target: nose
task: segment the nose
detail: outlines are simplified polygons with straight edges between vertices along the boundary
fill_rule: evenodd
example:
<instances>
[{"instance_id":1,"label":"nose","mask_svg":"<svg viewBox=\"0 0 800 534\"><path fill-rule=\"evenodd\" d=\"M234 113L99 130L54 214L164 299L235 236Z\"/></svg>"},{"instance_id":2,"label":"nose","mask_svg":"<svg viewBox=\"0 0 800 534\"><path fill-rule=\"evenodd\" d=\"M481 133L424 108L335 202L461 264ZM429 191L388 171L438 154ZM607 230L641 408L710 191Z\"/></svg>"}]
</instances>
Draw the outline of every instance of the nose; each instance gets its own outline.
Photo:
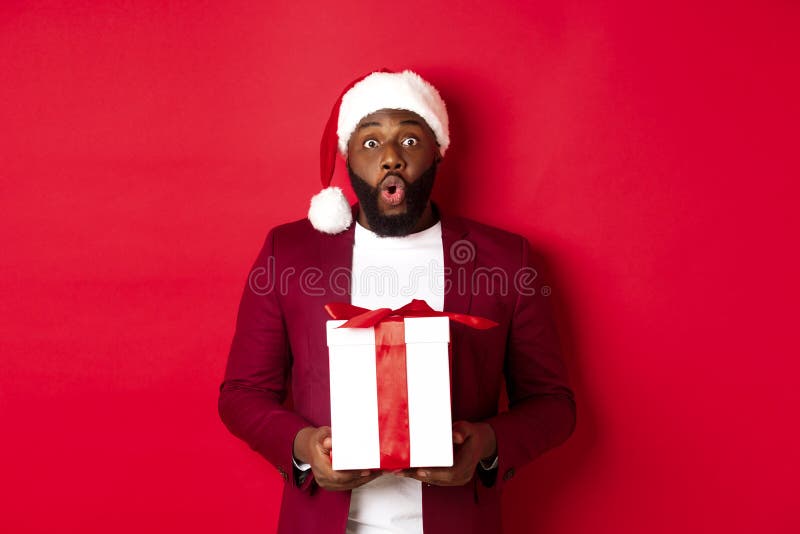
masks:
<instances>
[{"instance_id":1,"label":"nose","mask_svg":"<svg viewBox=\"0 0 800 534\"><path fill-rule=\"evenodd\" d=\"M393 143L387 143L383 151L381 158L381 168L385 171L398 171L405 168L405 163L400 152Z\"/></svg>"}]
</instances>

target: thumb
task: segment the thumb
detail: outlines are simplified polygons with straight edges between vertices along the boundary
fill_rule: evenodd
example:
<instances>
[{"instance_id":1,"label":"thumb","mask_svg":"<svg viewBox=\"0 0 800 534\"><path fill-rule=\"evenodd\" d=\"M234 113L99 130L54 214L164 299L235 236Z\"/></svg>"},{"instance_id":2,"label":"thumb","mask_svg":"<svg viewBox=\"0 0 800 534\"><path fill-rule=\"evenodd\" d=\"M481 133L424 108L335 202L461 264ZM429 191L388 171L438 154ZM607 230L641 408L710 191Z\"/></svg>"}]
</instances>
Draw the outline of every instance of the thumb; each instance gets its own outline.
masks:
<instances>
[{"instance_id":1,"label":"thumb","mask_svg":"<svg viewBox=\"0 0 800 534\"><path fill-rule=\"evenodd\" d=\"M467 425L464 421L459 421L454 423L452 428L453 434L453 442L458 445L463 444L469 432Z\"/></svg>"},{"instance_id":2,"label":"thumb","mask_svg":"<svg viewBox=\"0 0 800 534\"><path fill-rule=\"evenodd\" d=\"M317 442L320 448L325 455L329 454L332 447L332 440L331 435L332 435L330 427L325 426L318 429Z\"/></svg>"}]
</instances>

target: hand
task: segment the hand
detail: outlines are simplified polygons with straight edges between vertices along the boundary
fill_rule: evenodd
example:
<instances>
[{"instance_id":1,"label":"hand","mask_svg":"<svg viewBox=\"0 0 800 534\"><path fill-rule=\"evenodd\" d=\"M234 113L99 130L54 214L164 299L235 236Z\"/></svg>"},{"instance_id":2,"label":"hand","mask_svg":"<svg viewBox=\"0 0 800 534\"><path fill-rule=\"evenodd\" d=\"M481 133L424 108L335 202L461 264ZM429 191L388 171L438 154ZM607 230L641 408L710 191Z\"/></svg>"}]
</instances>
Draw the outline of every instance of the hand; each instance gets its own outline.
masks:
<instances>
[{"instance_id":1,"label":"hand","mask_svg":"<svg viewBox=\"0 0 800 534\"><path fill-rule=\"evenodd\" d=\"M496 454L496 439L493 428L488 423L472 423L465 421L460 421L453 424L454 465L450 467L413 468L395 472L397 475L410 477L432 485L449 486L460 486L469 482L472 478L479 461Z\"/></svg>"},{"instance_id":2,"label":"hand","mask_svg":"<svg viewBox=\"0 0 800 534\"><path fill-rule=\"evenodd\" d=\"M337 471L333 470L330 457L332 445L331 428L324 426L319 428L307 427L298 432L294 444L294 456L302 462L310 464L315 480L319 486L329 490L336 491L349 490L360 486L380 476L380 470L353 470Z\"/></svg>"}]
</instances>

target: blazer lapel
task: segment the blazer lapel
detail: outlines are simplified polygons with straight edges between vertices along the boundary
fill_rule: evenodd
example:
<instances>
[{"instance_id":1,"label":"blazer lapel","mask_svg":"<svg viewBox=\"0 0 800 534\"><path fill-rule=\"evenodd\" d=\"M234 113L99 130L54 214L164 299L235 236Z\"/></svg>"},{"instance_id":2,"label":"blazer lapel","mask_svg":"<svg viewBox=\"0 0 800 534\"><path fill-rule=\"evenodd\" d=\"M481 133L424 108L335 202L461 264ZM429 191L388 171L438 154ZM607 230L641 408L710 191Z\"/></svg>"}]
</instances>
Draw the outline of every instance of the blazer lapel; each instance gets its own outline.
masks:
<instances>
[{"instance_id":1,"label":"blazer lapel","mask_svg":"<svg viewBox=\"0 0 800 534\"><path fill-rule=\"evenodd\" d=\"M317 257L317 264L322 272L322 278L326 292L325 299L329 301L350 302L351 286L351 279L355 226L355 220L358 214L358 203L350 207L353 213L353 222L344 232L334 235L321 235L316 251Z\"/></svg>"},{"instance_id":2,"label":"blazer lapel","mask_svg":"<svg viewBox=\"0 0 800 534\"><path fill-rule=\"evenodd\" d=\"M444 311L469 314L471 304L472 286L471 282L473 274L477 250L474 243L468 239L468 230L461 219L440 213L443 246L445 287Z\"/></svg>"}]
</instances>

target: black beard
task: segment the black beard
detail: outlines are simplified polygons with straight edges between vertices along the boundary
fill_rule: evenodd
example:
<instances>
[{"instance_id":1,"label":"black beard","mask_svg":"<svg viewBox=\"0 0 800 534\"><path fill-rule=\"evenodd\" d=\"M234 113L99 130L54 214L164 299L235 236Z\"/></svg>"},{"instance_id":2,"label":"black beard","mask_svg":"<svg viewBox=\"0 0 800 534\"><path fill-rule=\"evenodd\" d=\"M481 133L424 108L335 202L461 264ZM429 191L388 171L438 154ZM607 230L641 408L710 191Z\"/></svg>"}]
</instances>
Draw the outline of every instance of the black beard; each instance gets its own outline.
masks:
<instances>
[{"instance_id":1,"label":"black beard","mask_svg":"<svg viewBox=\"0 0 800 534\"><path fill-rule=\"evenodd\" d=\"M359 201L359 206L364 212L371 231L382 237L391 237L404 236L413 232L425 210L433 188L437 166L437 162L435 160L430 167L414 182L410 184L403 179L405 186L405 193L406 213L394 215L385 215L380 212L378 207L380 191L380 187L373 187L353 171L347 161L347 169L352 187Z\"/></svg>"}]
</instances>

